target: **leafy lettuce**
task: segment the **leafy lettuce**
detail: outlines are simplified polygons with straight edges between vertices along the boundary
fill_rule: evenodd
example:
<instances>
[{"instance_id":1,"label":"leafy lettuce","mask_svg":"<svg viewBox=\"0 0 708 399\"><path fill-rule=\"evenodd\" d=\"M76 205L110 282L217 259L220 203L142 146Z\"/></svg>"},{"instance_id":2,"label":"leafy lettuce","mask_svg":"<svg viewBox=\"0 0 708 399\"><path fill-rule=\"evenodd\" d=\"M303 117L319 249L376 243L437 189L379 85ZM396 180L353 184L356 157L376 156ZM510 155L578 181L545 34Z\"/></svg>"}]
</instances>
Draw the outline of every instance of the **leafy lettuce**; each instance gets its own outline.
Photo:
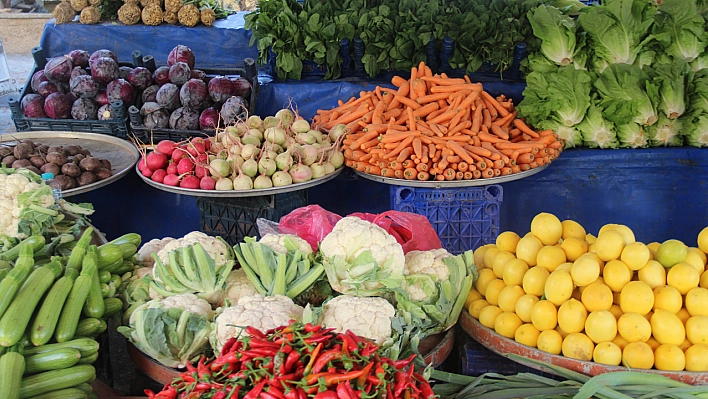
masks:
<instances>
[{"instance_id":1,"label":"leafy lettuce","mask_svg":"<svg viewBox=\"0 0 708 399\"><path fill-rule=\"evenodd\" d=\"M562 14L558 8L544 5L540 6L528 12L528 18L533 30L535 36L541 39L541 51L548 59L561 66L565 66L573 63L576 52L580 50L580 47L576 41L577 25L574 19Z\"/></svg>"},{"instance_id":2,"label":"leafy lettuce","mask_svg":"<svg viewBox=\"0 0 708 399\"><path fill-rule=\"evenodd\" d=\"M643 126L633 122L631 122L626 124L617 126L617 136L621 147L626 148L640 148L647 147L648 143Z\"/></svg>"},{"instance_id":3,"label":"leafy lettuce","mask_svg":"<svg viewBox=\"0 0 708 399\"><path fill-rule=\"evenodd\" d=\"M679 146L683 145L683 140L681 133L685 124L685 118L671 119L661 114L657 123L647 128L647 134L649 145L654 147L663 146Z\"/></svg>"},{"instance_id":4,"label":"leafy lettuce","mask_svg":"<svg viewBox=\"0 0 708 399\"><path fill-rule=\"evenodd\" d=\"M702 114L694 119L684 131L686 144L697 147L708 147L708 114Z\"/></svg>"},{"instance_id":5,"label":"leafy lettuce","mask_svg":"<svg viewBox=\"0 0 708 399\"><path fill-rule=\"evenodd\" d=\"M571 148L583 145L582 135L577 126L565 126L564 124L552 119L541 122L540 128L546 130L552 130L565 142L564 148Z\"/></svg>"},{"instance_id":6,"label":"leafy lettuce","mask_svg":"<svg viewBox=\"0 0 708 399\"><path fill-rule=\"evenodd\" d=\"M658 109L671 119L675 119L683 115L686 110L687 92L692 76L691 70L689 64L681 58L675 58L672 63L656 65L651 71L652 79L653 83L657 85L659 89L660 100L658 104Z\"/></svg>"},{"instance_id":7,"label":"leafy lettuce","mask_svg":"<svg viewBox=\"0 0 708 399\"><path fill-rule=\"evenodd\" d=\"M581 133L584 145L590 148L617 148L619 144L614 128L614 124L604 118L602 108L596 105L591 105L584 120L577 126Z\"/></svg>"},{"instance_id":8,"label":"leafy lettuce","mask_svg":"<svg viewBox=\"0 0 708 399\"><path fill-rule=\"evenodd\" d=\"M601 99L600 104L604 109L604 117L618 125L626 124L632 122L647 126L654 124L658 118L655 106L659 99L659 91L658 86L650 81L646 73L637 66L631 65L612 64L604 71L600 75L595 83L595 87Z\"/></svg>"},{"instance_id":9,"label":"leafy lettuce","mask_svg":"<svg viewBox=\"0 0 708 399\"><path fill-rule=\"evenodd\" d=\"M664 0L658 8L653 29L653 34L660 43L667 54L674 57L683 59L688 62L693 61L703 53L708 43L708 34L704 27L705 20L698 12L695 0Z\"/></svg>"}]
</instances>

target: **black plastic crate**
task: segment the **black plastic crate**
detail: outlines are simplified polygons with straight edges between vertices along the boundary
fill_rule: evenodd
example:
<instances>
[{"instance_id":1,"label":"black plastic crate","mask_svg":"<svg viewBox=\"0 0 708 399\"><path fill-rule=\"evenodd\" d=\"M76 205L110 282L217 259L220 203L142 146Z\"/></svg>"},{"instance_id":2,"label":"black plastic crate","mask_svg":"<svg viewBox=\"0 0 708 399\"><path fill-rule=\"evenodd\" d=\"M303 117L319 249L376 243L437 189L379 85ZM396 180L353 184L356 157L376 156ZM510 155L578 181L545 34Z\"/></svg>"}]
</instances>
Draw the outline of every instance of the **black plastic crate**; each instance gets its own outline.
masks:
<instances>
[{"instance_id":1,"label":"black plastic crate","mask_svg":"<svg viewBox=\"0 0 708 399\"><path fill-rule=\"evenodd\" d=\"M31 87L31 79L35 72L43 68L46 64L47 60L41 47L36 47L31 51L35 61L35 65L28 78L27 81L19 95L13 95L8 99L8 103L11 110L11 116L18 132L29 131L61 131L86 132L110 135L119 138L124 139L128 139L128 117L121 102L111 104L115 115L115 119L103 121L95 120L58 119L46 118L28 118L23 115L21 107L21 100L26 94L35 94ZM124 62L120 65L126 65Z\"/></svg>"},{"instance_id":2,"label":"black plastic crate","mask_svg":"<svg viewBox=\"0 0 708 399\"><path fill-rule=\"evenodd\" d=\"M526 58L527 52L527 46L525 42L520 42L515 46L512 64L505 70L498 70L498 66L486 62L481 65L479 69L472 73L468 73L463 69L452 69L448 61L454 51L454 40L449 37L445 37L442 42L442 46L439 54L440 60L440 65L439 72L444 73L452 77L460 77L467 75L474 80L478 80L488 78L518 81L525 83L520 68L521 62Z\"/></svg>"},{"instance_id":3,"label":"black plastic crate","mask_svg":"<svg viewBox=\"0 0 708 399\"><path fill-rule=\"evenodd\" d=\"M346 78L354 75L354 71L352 67L352 60L350 44L350 40L346 38L340 40L340 54L342 58L341 73L340 78ZM301 79L314 78L318 78L322 79L327 73L327 66L318 64L311 60L301 60L302 66ZM276 66L276 60L277 54L269 47L268 58L268 70L270 75L273 79L277 79Z\"/></svg>"},{"instance_id":4,"label":"black plastic crate","mask_svg":"<svg viewBox=\"0 0 708 399\"><path fill-rule=\"evenodd\" d=\"M221 198L197 197L197 204L200 214L201 231L207 234L224 238L231 246L243 241L243 237L258 236L257 218L262 218L277 222L283 216L298 208L308 205L307 190L299 190L287 193L261 196L234 198Z\"/></svg>"},{"instance_id":5,"label":"black plastic crate","mask_svg":"<svg viewBox=\"0 0 708 399\"><path fill-rule=\"evenodd\" d=\"M184 130L165 128L158 128L152 129L146 128L143 124L143 120L138 107L133 106L128 109L130 121L130 126L136 139L144 143L157 143L163 140L182 141L193 137L214 136L215 130ZM244 68L210 69L200 69L206 73L208 77L218 76L235 77L244 77L251 83L252 87L250 98L248 98L248 111L249 115L255 115L257 97L260 89L255 62L251 57L244 60ZM155 68L154 64L147 67L153 72Z\"/></svg>"}]
</instances>

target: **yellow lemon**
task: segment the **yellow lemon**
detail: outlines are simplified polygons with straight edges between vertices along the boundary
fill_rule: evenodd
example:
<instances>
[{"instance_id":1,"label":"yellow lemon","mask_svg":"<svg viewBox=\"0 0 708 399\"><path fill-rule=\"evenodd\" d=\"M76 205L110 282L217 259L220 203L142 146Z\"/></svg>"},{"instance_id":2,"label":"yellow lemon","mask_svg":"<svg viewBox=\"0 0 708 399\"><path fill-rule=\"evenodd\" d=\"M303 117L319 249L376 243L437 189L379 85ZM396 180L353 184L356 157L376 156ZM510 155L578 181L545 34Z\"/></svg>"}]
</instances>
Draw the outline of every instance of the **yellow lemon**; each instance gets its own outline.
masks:
<instances>
[{"instance_id":1,"label":"yellow lemon","mask_svg":"<svg viewBox=\"0 0 708 399\"><path fill-rule=\"evenodd\" d=\"M566 257L565 253L561 248L554 246L543 246L539 251L537 255L536 265L546 268L549 272L553 272L558 266L566 262Z\"/></svg>"},{"instance_id":2,"label":"yellow lemon","mask_svg":"<svg viewBox=\"0 0 708 399\"><path fill-rule=\"evenodd\" d=\"M485 291L485 298L490 304L495 305L499 305L498 299L501 292L506 286L503 281L504 280L498 279L494 279L488 283L487 287Z\"/></svg>"},{"instance_id":3,"label":"yellow lemon","mask_svg":"<svg viewBox=\"0 0 708 399\"><path fill-rule=\"evenodd\" d=\"M596 241L597 237L593 235L588 233L585 238L588 245L593 245Z\"/></svg>"},{"instance_id":4,"label":"yellow lemon","mask_svg":"<svg viewBox=\"0 0 708 399\"><path fill-rule=\"evenodd\" d=\"M574 287L572 278L567 272L561 271L555 271L550 274L545 283L544 292L547 300L548 300L557 306L559 306L570 298L573 292Z\"/></svg>"},{"instance_id":5,"label":"yellow lemon","mask_svg":"<svg viewBox=\"0 0 708 399\"><path fill-rule=\"evenodd\" d=\"M701 259L704 266L708 263L708 255L699 248L695 247L689 247L688 250L688 254L693 253Z\"/></svg>"},{"instance_id":6,"label":"yellow lemon","mask_svg":"<svg viewBox=\"0 0 708 399\"><path fill-rule=\"evenodd\" d=\"M652 335L646 342L647 346L648 344L652 350L653 351L654 351L661 345Z\"/></svg>"},{"instance_id":7,"label":"yellow lemon","mask_svg":"<svg viewBox=\"0 0 708 399\"><path fill-rule=\"evenodd\" d=\"M648 284L651 288L655 288L666 284L666 269L659 262L654 260L650 260L640 269L638 270L637 274L640 281L643 281Z\"/></svg>"},{"instance_id":8,"label":"yellow lemon","mask_svg":"<svg viewBox=\"0 0 708 399\"><path fill-rule=\"evenodd\" d=\"M523 322L527 323L531 323L531 310L534 304L538 302L539 298L532 294L525 294L517 300L515 310L516 313Z\"/></svg>"},{"instance_id":9,"label":"yellow lemon","mask_svg":"<svg viewBox=\"0 0 708 399\"><path fill-rule=\"evenodd\" d=\"M497 316L495 320L494 330L499 334L508 338L514 338L517 328L521 326L523 323L515 313L511 312L504 312Z\"/></svg>"},{"instance_id":10,"label":"yellow lemon","mask_svg":"<svg viewBox=\"0 0 708 399\"><path fill-rule=\"evenodd\" d=\"M501 251L505 251L515 253L517 245L520 239L519 235L512 231L505 231L498 235L496 240L496 244L497 248Z\"/></svg>"},{"instance_id":11,"label":"yellow lemon","mask_svg":"<svg viewBox=\"0 0 708 399\"><path fill-rule=\"evenodd\" d=\"M693 316L708 316L708 289L699 287L697 287L692 289L686 294L685 299L685 306L689 313Z\"/></svg>"},{"instance_id":12,"label":"yellow lemon","mask_svg":"<svg viewBox=\"0 0 708 399\"><path fill-rule=\"evenodd\" d=\"M615 231L622 235L625 245L635 242L635 237L633 232L628 226L620 224L607 224L602 226L598 232L598 235L606 231Z\"/></svg>"},{"instance_id":13,"label":"yellow lemon","mask_svg":"<svg viewBox=\"0 0 708 399\"><path fill-rule=\"evenodd\" d=\"M622 355L622 350L619 346L612 342L601 342L595 346L593 353L593 362L609 365L616 366L621 363Z\"/></svg>"},{"instance_id":14,"label":"yellow lemon","mask_svg":"<svg viewBox=\"0 0 708 399\"><path fill-rule=\"evenodd\" d=\"M704 253L708 253L708 227L706 227L699 233L697 238L697 242L699 249L703 251Z\"/></svg>"},{"instance_id":15,"label":"yellow lemon","mask_svg":"<svg viewBox=\"0 0 708 399\"><path fill-rule=\"evenodd\" d=\"M558 332L564 340L569 333L564 331L560 326L556 326L556 328L554 330Z\"/></svg>"},{"instance_id":16,"label":"yellow lemon","mask_svg":"<svg viewBox=\"0 0 708 399\"><path fill-rule=\"evenodd\" d=\"M645 315L652 310L654 303L654 295L652 289L645 283L641 281L631 281L625 285L620 294L619 305L624 313L634 312L643 315Z\"/></svg>"},{"instance_id":17,"label":"yellow lemon","mask_svg":"<svg viewBox=\"0 0 708 399\"><path fill-rule=\"evenodd\" d=\"M479 315L479 322L484 326L493 330L495 326L496 319L499 315L503 313L503 312L498 306L490 305L481 309Z\"/></svg>"},{"instance_id":18,"label":"yellow lemon","mask_svg":"<svg viewBox=\"0 0 708 399\"><path fill-rule=\"evenodd\" d=\"M606 263L603 269L603 278L606 285L614 292L620 292L625 285L631 281L632 276L632 272L621 260L613 260Z\"/></svg>"},{"instance_id":19,"label":"yellow lemon","mask_svg":"<svg viewBox=\"0 0 708 399\"><path fill-rule=\"evenodd\" d=\"M491 305L484 299L480 299L473 301L469 306L468 311L474 318L479 319L479 315L481 310L485 307Z\"/></svg>"},{"instance_id":20,"label":"yellow lemon","mask_svg":"<svg viewBox=\"0 0 708 399\"><path fill-rule=\"evenodd\" d=\"M595 243L595 251L600 259L606 262L617 259L620 257L625 245L624 238L619 232L612 230L608 230L599 234Z\"/></svg>"},{"instance_id":21,"label":"yellow lemon","mask_svg":"<svg viewBox=\"0 0 708 399\"><path fill-rule=\"evenodd\" d=\"M587 242L583 239L572 237L562 240L561 247L565 253L567 261L573 262L588 251L588 246Z\"/></svg>"},{"instance_id":22,"label":"yellow lemon","mask_svg":"<svg viewBox=\"0 0 708 399\"><path fill-rule=\"evenodd\" d=\"M632 242L634 243L627 244L622 251L620 258L628 267L631 270L639 270L650 260L651 254L650 250L648 249L646 245L640 242Z\"/></svg>"},{"instance_id":23,"label":"yellow lemon","mask_svg":"<svg viewBox=\"0 0 708 399\"><path fill-rule=\"evenodd\" d=\"M617 320L617 329L619 334L629 342L646 342L651 337L652 331L650 323L644 316L636 313L625 313Z\"/></svg>"},{"instance_id":24,"label":"yellow lemon","mask_svg":"<svg viewBox=\"0 0 708 399\"><path fill-rule=\"evenodd\" d=\"M572 265L570 274L574 283L579 286L583 287L595 282L600 275L600 263L592 256L580 256Z\"/></svg>"},{"instance_id":25,"label":"yellow lemon","mask_svg":"<svg viewBox=\"0 0 708 399\"><path fill-rule=\"evenodd\" d=\"M531 321L536 328L540 331L551 330L555 328L557 324L557 310L554 304L547 300L540 300L532 306L530 315L531 317Z\"/></svg>"},{"instance_id":26,"label":"yellow lemon","mask_svg":"<svg viewBox=\"0 0 708 399\"><path fill-rule=\"evenodd\" d=\"M505 265L503 273L502 278L506 285L522 285L524 276L529 269L528 265L523 260L519 259L512 259Z\"/></svg>"},{"instance_id":27,"label":"yellow lemon","mask_svg":"<svg viewBox=\"0 0 708 399\"><path fill-rule=\"evenodd\" d=\"M585 287L581 296L581 300L586 309L590 312L598 310L609 310L613 302L613 298L612 291L603 282L595 282Z\"/></svg>"},{"instance_id":28,"label":"yellow lemon","mask_svg":"<svg viewBox=\"0 0 708 399\"><path fill-rule=\"evenodd\" d=\"M485 295L487 286L489 282L497 278L492 269L485 268L480 270L479 271L479 276L475 282L475 287L480 294Z\"/></svg>"},{"instance_id":29,"label":"yellow lemon","mask_svg":"<svg viewBox=\"0 0 708 399\"><path fill-rule=\"evenodd\" d=\"M652 243L648 243L647 246L654 255L655 255L661 243L657 242L650 242Z\"/></svg>"},{"instance_id":30,"label":"yellow lemon","mask_svg":"<svg viewBox=\"0 0 708 399\"><path fill-rule=\"evenodd\" d=\"M663 242L656 251L656 260L660 262L664 267L669 268L673 267L675 265L684 261L687 255L688 249L684 243L678 240L671 239Z\"/></svg>"},{"instance_id":31,"label":"yellow lemon","mask_svg":"<svg viewBox=\"0 0 708 399\"><path fill-rule=\"evenodd\" d=\"M704 271L701 275L699 282L699 286L703 288L708 288L708 271Z\"/></svg>"},{"instance_id":32,"label":"yellow lemon","mask_svg":"<svg viewBox=\"0 0 708 399\"><path fill-rule=\"evenodd\" d=\"M703 372L708 371L708 344L695 344L685 350L686 364L685 371Z\"/></svg>"},{"instance_id":33,"label":"yellow lemon","mask_svg":"<svg viewBox=\"0 0 708 399\"><path fill-rule=\"evenodd\" d=\"M500 251L496 246L491 246L487 248L487 249L484 253L483 259L483 263L484 267L492 269L493 261L496 256Z\"/></svg>"},{"instance_id":34,"label":"yellow lemon","mask_svg":"<svg viewBox=\"0 0 708 399\"><path fill-rule=\"evenodd\" d=\"M473 255L474 264L480 269L485 267L484 262L484 254L489 247L494 246L494 244L488 244L481 246L474 250Z\"/></svg>"},{"instance_id":35,"label":"yellow lemon","mask_svg":"<svg viewBox=\"0 0 708 399\"><path fill-rule=\"evenodd\" d=\"M572 220L565 220L561 222L562 228L562 239L566 240L570 238L574 238L579 239L584 241L586 237L586 232L583 226L577 222Z\"/></svg>"},{"instance_id":36,"label":"yellow lemon","mask_svg":"<svg viewBox=\"0 0 708 399\"><path fill-rule=\"evenodd\" d=\"M703 315L699 316L693 316L687 320L685 324L686 332L686 336L689 341L693 344L708 344L708 316Z\"/></svg>"},{"instance_id":37,"label":"yellow lemon","mask_svg":"<svg viewBox=\"0 0 708 399\"><path fill-rule=\"evenodd\" d=\"M539 297L544 294L544 289L546 281L550 274L546 268L536 266L530 268L525 274L523 278L522 286L525 292L531 294L535 295Z\"/></svg>"},{"instance_id":38,"label":"yellow lemon","mask_svg":"<svg viewBox=\"0 0 708 399\"><path fill-rule=\"evenodd\" d=\"M565 262L557 267L556 270L561 270L566 272L569 273L571 272L572 264L571 262Z\"/></svg>"},{"instance_id":39,"label":"yellow lemon","mask_svg":"<svg viewBox=\"0 0 708 399\"><path fill-rule=\"evenodd\" d=\"M532 219L530 230L532 234L540 240L545 245L553 245L557 243L562 236L563 229L561 221L554 215L549 213L540 213Z\"/></svg>"},{"instance_id":40,"label":"yellow lemon","mask_svg":"<svg viewBox=\"0 0 708 399\"><path fill-rule=\"evenodd\" d=\"M584 330L586 318L588 314L586 309L580 301L574 299L570 299L562 304L559 308L557 313L558 325L564 331L568 333L580 332Z\"/></svg>"},{"instance_id":41,"label":"yellow lemon","mask_svg":"<svg viewBox=\"0 0 708 399\"><path fill-rule=\"evenodd\" d=\"M687 255L683 263L687 263L695 267L699 274L703 272L706 264L702 258L706 255L702 251L692 248L688 248Z\"/></svg>"},{"instance_id":42,"label":"yellow lemon","mask_svg":"<svg viewBox=\"0 0 708 399\"><path fill-rule=\"evenodd\" d=\"M684 325L691 316L690 314L685 307L682 307L676 314L677 317L681 320Z\"/></svg>"},{"instance_id":43,"label":"yellow lemon","mask_svg":"<svg viewBox=\"0 0 708 399\"><path fill-rule=\"evenodd\" d=\"M526 323L517 328L514 338L515 341L527 346L532 347L537 347L538 338L541 332L530 323Z\"/></svg>"},{"instance_id":44,"label":"yellow lemon","mask_svg":"<svg viewBox=\"0 0 708 399\"><path fill-rule=\"evenodd\" d=\"M570 333L563 339L562 352L565 357L586 361L592 360L593 357L594 345L593 341L587 336L581 333Z\"/></svg>"},{"instance_id":45,"label":"yellow lemon","mask_svg":"<svg viewBox=\"0 0 708 399\"><path fill-rule=\"evenodd\" d=\"M617 320L611 312L603 310L592 312L588 315L585 324L585 332L592 341L596 343L608 341L612 341L615 337L617 333Z\"/></svg>"},{"instance_id":46,"label":"yellow lemon","mask_svg":"<svg viewBox=\"0 0 708 399\"><path fill-rule=\"evenodd\" d=\"M514 254L510 252L504 251L499 251L492 261L492 265L491 267L497 277L501 279L503 276L503 272L505 267L508 262L516 258Z\"/></svg>"},{"instance_id":47,"label":"yellow lemon","mask_svg":"<svg viewBox=\"0 0 708 399\"><path fill-rule=\"evenodd\" d=\"M685 367L685 356L683 351L677 345L663 344L654 350L654 367L659 370L670 371L682 371Z\"/></svg>"},{"instance_id":48,"label":"yellow lemon","mask_svg":"<svg viewBox=\"0 0 708 399\"><path fill-rule=\"evenodd\" d=\"M622 311L620 306L616 304L612 304L608 310L609 311L614 315L616 319L619 319L624 313Z\"/></svg>"},{"instance_id":49,"label":"yellow lemon","mask_svg":"<svg viewBox=\"0 0 708 399\"><path fill-rule=\"evenodd\" d=\"M469 305L475 300L483 298L482 294L473 287L468 293L467 298L466 298L464 307L469 309Z\"/></svg>"},{"instance_id":50,"label":"yellow lemon","mask_svg":"<svg viewBox=\"0 0 708 399\"><path fill-rule=\"evenodd\" d=\"M626 366L630 368L651 369L654 364L654 355L653 351L649 345L643 342L634 342L627 344L623 350L623 358Z\"/></svg>"},{"instance_id":51,"label":"yellow lemon","mask_svg":"<svg viewBox=\"0 0 708 399\"><path fill-rule=\"evenodd\" d=\"M686 263L679 263L670 268L667 274L667 284L676 288L682 295L686 295L692 288L698 287L700 280L700 274L694 267Z\"/></svg>"},{"instance_id":52,"label":"yellow lemon","mask_svg":"<svg viewBox=\"0 0 708 399\"><path fill-rule=\"evenodd\" d=\"M531 267L536 265L537 254L543 246L543 243L536 237L532 235L526 235L520 239L517 245L516 252L516 257L524 261Z\"/></svg>"},{"instance_id":53,"label":"yellow lemon","mask_svg":"<svg viewBox=\"0 0 708 399\"><path fill-rule=\"evenodd\" d=\"M526 294L521 287L517 285L513 285L511 286L505 286L499 294L498 299L498 306L505 312L515 312L516 303L520 297Z\"/></svg>"},{"instance_id":54,"label":"yellow lemon","mask_svg":"<svg viewBox=\"0 0 708 399\"><path fill-rule=\"evenodd\" d=\"M611 342L618 346L620 349L624 349L624 347L630 343L619 334L616 335L616 336Z\"/></svg>"},{"instance_id":55,"label":"yellow lemon","mask_svg":"<svg viewBox=\"0 0 708 399\"><path fill-rule=\"evenodd\" d=\"M541 331L538 337L537 342L537 348L543 351L553 354L561 354L562 346L564 338L555 330L552 329L550 330Z\"/></svg>"},{"instance_id":56,"label":"yellow lemon","mask_svg":"<svg viewBox=\"0 0 708 399\"><path fill-rule=\"evenodd\" d=\"M664 285L653 289L654 297L654 304L653 309L662 309L667 310L673 313L677 313L681 308L683 304L683 298L677 289L668 285Z\"/></svg>"},{"instance_id":57,"label":"yellow lemon","mask_svg":"<svg viewBox=\"0 0 708 399\"><path fill-rule=\"evenodd\" d=\"M678 317L674 313L661 309L657 309L651 318L651 324L653 336L660 344L668 344L681 345L686 337L685 329L684 325Z\"/></svg>"}]
</instances>

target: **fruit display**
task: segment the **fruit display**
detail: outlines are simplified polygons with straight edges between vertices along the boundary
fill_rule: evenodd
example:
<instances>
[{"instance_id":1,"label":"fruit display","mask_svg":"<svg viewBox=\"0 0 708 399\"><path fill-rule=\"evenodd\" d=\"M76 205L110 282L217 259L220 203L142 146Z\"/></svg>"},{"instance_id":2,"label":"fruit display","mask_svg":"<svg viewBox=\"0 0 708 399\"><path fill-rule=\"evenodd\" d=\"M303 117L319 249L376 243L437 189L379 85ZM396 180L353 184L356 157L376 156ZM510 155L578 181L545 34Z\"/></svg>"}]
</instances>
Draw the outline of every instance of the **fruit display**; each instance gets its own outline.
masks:
<instances>
[{"instance_id":1,"label":"fruit display","mask_svg":"<svg viewBox=\"0 0 708 399\"><path fill-rule=\"evenodd\" d=\"M475 251L475 263L480 269L480 276L467 298L468 312L484 326L507 338L543 351L575 359L615 366L621 364L633 369L654 369L668 371L708 371L708 327L708 274L705 270L708 247L708 227L697 236L698 247L689 247L677 239L646 244L636 241L631 229L625 225L605 224L595 236L587 233L581 225L571 220L561 221L553 214L541 213L533 218L528 235L521 236L511 231L501 233L495 243L484 246Z\"/></svg>"},{"instance_id":2,"label":"fruit display","mask_svg":"<svg viewBox=\"0 0 708 399\"><path fill-rule=\"evenodd\" d=\"M258 116L251 116L246 120L219 130L215 136L206 138L195 138L179 143L169 140L160 141L153 152L146 154L138 163L138 169L143 176L155 182L170 186L178 186L182 188L220 191L262 189L286 186L324 177L333 173L343 165L344 157L340 150L342 136L333 131L327 135L311 128L310 124L286 108L275 114L262 119Z\"/></svg>"},{"instance_id":3,"label":"fruit display","mask_svg":"<svg viewBox=\"0 0 708 399\"><path fill-rule=\"evenodd\" d=\"M28 140L22 140L15 146L0 145L0 162L7 167L18 169L27 169L37 174L52 173L56 181L58 181L62 190L67 190L93 183L97 181L106 179L112 176L111 165L109 160L92 156L90 151L78 145L56 146L51 146Z\"/></svg>"}]
</instances>

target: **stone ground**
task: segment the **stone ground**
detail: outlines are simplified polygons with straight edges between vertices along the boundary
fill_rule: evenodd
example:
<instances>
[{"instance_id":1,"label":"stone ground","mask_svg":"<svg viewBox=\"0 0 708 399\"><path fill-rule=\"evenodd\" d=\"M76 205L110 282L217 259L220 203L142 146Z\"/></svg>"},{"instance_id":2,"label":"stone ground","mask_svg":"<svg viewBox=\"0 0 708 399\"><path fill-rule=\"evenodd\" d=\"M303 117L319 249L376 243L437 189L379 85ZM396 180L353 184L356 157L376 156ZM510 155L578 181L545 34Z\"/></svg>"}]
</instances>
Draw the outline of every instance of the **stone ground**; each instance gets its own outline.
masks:
<instances>
[{"instance_id":1,"label":"stone ground","mask_svg":"<svg viewBox=\"0 0 708 399\"><path fill-rule=\"evenodd\" d=\"M18 91L23 87L29 76L34 66L34 62L31 54L28 53L24 54L7 54L7 60L11 76ZM3 100L0 104L0 134L15 132L15 127L11 117L9 106L7 104L6 100Z\"/></svg>"}]
</instances>

